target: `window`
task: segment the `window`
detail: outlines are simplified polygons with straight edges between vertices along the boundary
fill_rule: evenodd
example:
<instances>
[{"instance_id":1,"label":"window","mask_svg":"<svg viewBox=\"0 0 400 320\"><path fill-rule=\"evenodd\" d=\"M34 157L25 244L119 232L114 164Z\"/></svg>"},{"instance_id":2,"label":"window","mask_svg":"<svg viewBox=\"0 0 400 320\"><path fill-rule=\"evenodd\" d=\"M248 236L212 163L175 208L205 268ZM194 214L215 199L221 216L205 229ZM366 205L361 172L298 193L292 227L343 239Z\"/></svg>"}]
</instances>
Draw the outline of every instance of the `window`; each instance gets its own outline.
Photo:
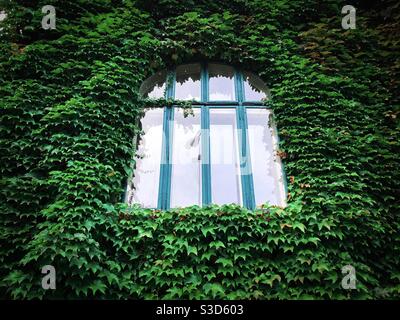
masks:
<instances>
[{"instance_id":1,"label":"window","mask_svg":"<svg viewBox=\"0 0 400 320\"><path fill-rule=\"evenodd\" d=\"M234 203L241 204L240 183L240 169L238 147L237 143L238 139L237 135L238 131L237 129L235 109L220 109L212 108L209 110L210 126L210 163L211 185L211 196L212 202L217 204Z\"/></svg>"},{"instance_id":2,"label":"window","mask_svg":"<svg viewBox=\"0 0 400 320\"><path fill-rule=\"evenodd\" d=\"M166 85L167 72L163 71L162 71L155 74L143 82L143 83L140 89L140 92L142 96L146 96L149 98L155 99L164 97L165 93Z\"/></svg>"},{"instance_id":3,"label":"window","mask_svg":"<svg viewBox=\"0 0 400 320\"><path fill-rule=\"evenodd\" d=\"M144 133L141 137L135 159L136 166L135 175L128 185L127 189L128 201L130 203L138 203L144 207L157 207L158 183L160 172L161 154L162 128L162 120L163 114L161 109L154 109L152 110L147 110L141 122L142 129Z\"/></svg>"},{"instance_id":4,"label":"window","mask_svg":"<svg viewBox=\"0 0 400 320\"><path fill-rule=\"evenodd\" d=\"M193 101L193 112L188 115L179 106L150 109L146 111L141 123L143 133L138 141L136 154L134 175L129 181L125 196L128 203L137 203L144 207L166 209L193 205L222 204L236 203L252 209L265 203L284 207L286 198L285 183L281 162L277 154L278 137L272 119L272 111L261 102L269 99L268 89L263 81L254 74L236 69L230 66L214 63L204 64L194 63L178 66L175 70L159 72L147 79L140 88L141 95L151 98L161 97Z\"/></svg>"},{"instance_id":5,"label":"window","mask_svg":"<svg viewBox=\"0 0 400 320\"><path fill-rule=\"evenodd\" d=\"M201 205L201 172L200 143L201 129L200 114L199 110L194 110L194 116L185 117L182 109L175 109L173 124L172 155L171 190L171 207L178 207L187 206L195 204Z\"/></svg>"}]
</instances>

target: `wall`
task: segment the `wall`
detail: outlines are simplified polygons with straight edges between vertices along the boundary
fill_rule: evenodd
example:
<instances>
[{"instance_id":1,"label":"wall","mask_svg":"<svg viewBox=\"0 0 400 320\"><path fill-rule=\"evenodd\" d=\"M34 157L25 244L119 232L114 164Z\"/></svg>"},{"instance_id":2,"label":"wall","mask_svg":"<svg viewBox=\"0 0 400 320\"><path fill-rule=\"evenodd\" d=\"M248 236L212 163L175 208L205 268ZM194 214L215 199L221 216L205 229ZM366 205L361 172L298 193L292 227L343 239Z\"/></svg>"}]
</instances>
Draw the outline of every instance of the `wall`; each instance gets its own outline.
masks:
<instances>
[{"instance_id":1,"label":"wall","mask_svg":"<svg viewBox=\"0 0 400 320\"><path fill-rule=\"evenodd\" d=\"M90 1L58 1L56 30L44 30L40 27L43 15L40 9L47 1L17 1L6 4L7 17L0 43L1 166L0 211L0 291L3 298L240 298L261 299L278 298L347 299L382 298L395 299L400 297L399 172L399 44L395 36L399 29L399 6L395 0L378 5L353 2L358 9L356 30L341 29L341 1L263 1ZM262 77L271 88L272 102L281 141L280 148L288 178L288 208L264 207L251 212L231 205L205 208L192 207L163 212L126 207L121 201L125 178L131 173L132 138L141 132L136 123L146 105L166 105L166 101L150 102L139 98L138 89L144 79L157 70L173 65L202 59L218 60L228 64L244 66ZM57 290L42 290L41 267L52 264L56 269ZM356 290L343 290L341 268L349 263L356 269Z\"/></svg>"}]
</instances>

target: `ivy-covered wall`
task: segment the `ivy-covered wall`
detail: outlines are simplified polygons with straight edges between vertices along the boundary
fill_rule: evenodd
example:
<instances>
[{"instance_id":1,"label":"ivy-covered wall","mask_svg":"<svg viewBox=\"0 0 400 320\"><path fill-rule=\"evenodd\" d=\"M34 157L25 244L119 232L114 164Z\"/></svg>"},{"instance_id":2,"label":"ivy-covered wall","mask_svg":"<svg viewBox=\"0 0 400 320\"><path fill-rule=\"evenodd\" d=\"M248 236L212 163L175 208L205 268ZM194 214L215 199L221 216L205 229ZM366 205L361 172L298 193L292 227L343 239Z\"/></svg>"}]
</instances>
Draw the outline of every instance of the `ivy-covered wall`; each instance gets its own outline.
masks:
<instances>
[{"instance_id":1,"label":"ivy-covered wall","mask_svg":"<svg viewBox=\"0 0 400 320\"><path fill-rule=\"evenodd\" d=\"M0 64L0 297L5 298L144 298L298 299L400 298L400 291L399 93L400 7L398 1L236 0L137 0L61 0L29 1L1 1L7 17L1 25ZM154 72L168 66L203 59L243 66L261 76L271 89L273 107L280 136L280 149L288 179L288 205L285 209L265 206L252 212L234 205L183 208L164 212L126 207L121 201L126 177L131 173L132 139L141 132L138 123L144 107L153 103L139 98L138 89L142 81ZM352 3L357 9L356 30L344 30L341 26L341 7ZM42 7L48 3L56 7L56 30L41 29ZM44 265L53 265L56 270L56 290L44 290L41 285ZM352 265L356 271L356 289L346 291L341 285L344 265Z\"/></svg>"}]
</instances>

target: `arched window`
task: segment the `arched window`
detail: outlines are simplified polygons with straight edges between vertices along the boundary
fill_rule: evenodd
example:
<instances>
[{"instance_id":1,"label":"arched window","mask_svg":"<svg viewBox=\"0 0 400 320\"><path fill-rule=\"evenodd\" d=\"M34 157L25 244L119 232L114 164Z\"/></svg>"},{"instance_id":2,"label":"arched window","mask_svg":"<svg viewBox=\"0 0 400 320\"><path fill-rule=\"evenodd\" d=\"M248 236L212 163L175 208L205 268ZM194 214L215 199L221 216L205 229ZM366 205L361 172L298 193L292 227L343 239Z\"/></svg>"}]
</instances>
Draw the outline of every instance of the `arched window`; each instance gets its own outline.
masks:
<instances>
[{"instance_id":1,"label":"arched window","mask_svg":"<svg viewBox=\"0 0 400 320\"><path fill-rule=\"evenodd\" d=\"M236 203L252 209L259 205L266 203L279 206L285 206L285 186L281 162L277 154L277 134L272 121L271 112L261 101L269 99L268 89L262 80L256 75L226 65L213 63L202 64L196 63L177 66L175 70L158 72L149 78L142 84L140 91L143 96L151 98L172 98L178 100L193 100L193 114L187 115L181 107L148 109L141 121L143 133L138 142L134 174L129 180L125 199L129 204L137 203L144 207L166 209L194 205L221 204Z\"/></svg>"}]
</instances>

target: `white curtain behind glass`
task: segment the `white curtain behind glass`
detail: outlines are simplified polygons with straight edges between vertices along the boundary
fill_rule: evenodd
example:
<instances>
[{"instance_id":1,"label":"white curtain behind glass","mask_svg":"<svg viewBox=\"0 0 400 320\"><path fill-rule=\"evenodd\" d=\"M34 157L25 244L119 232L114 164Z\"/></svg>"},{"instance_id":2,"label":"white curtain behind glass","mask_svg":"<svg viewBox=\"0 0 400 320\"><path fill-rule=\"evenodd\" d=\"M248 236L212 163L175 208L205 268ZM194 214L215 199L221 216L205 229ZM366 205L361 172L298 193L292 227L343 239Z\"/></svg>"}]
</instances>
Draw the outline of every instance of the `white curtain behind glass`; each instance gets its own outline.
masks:
<instances>
[{"instance_id":1,"label":"white curtain behind glass","mask_svg":"<svg viewBox=\"0 0 400 320\"><path fill-rule=\"evenodd\" d=\"M182 109L175 108L172 142L172 164L171 187L171 207L179 207L197 204L201 204L201 179L200 136L201 129L200 118L200 113L198 109L193 110L195 116L189 115L185 118Z\"/></svg>"},{"instance_id":2,"label":"white curtain behind glass","mask_svg":"<svg viewBox=\"0 0 400 320\"><path fill-rule=\"evenodd\" d=\"M145 116L141 119L142 129L144 132L140 139L137 152L135 158L136 167L132 181L128 184L127 191L127 198L129 204L137 203L144 207L156 208L158 199L159 178L160 170L163 128L162 124L163 118L163 109L160 108L146 111Z\"/></svg>"},{"instance_id":3,"label":"white curtain behind glass","mask_svg":"<svg viewBox=\"0 0 400 320\"><path fill-rule=\"evenodd\" d=\"M277 139L275 129L270 122L271 111L266 109L251 109L247 108L248 136L249 142L255 195L256 205L260 205L268 201L271 205L284 206L285 201L284 199L283 178L280 158L277 155Z\"/></svg>"}]
</instances>

